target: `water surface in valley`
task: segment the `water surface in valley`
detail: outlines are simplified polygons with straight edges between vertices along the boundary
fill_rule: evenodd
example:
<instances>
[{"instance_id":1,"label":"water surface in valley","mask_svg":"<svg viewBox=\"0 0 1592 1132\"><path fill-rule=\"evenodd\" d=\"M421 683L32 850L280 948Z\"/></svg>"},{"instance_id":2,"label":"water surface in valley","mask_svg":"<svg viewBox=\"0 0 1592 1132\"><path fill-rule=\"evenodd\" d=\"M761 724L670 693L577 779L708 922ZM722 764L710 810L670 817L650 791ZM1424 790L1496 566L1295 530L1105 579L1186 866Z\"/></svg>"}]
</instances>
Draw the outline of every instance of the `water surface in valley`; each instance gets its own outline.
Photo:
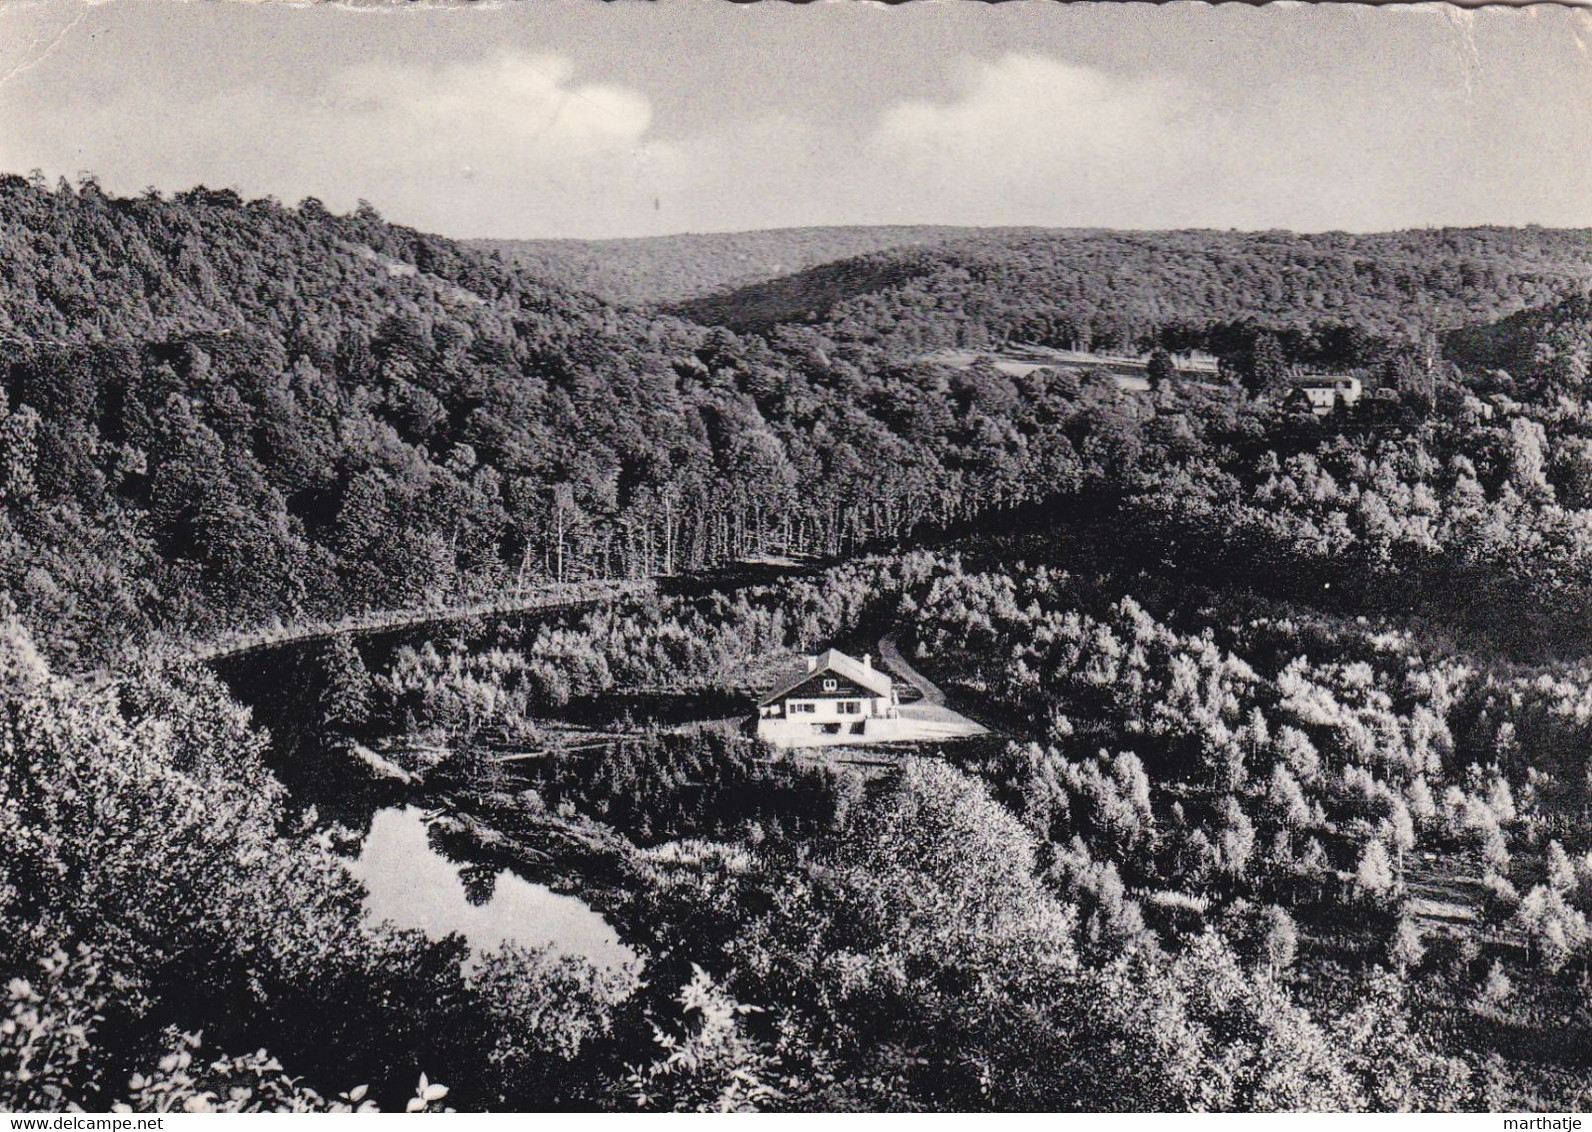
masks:
<instances>
[{"instance_id":1,"label":"water surface in valley","mask_svg":"<svg viewBox=\"0 0 1592 1132\"><path fill-rule=\"evenodd\" d=\"M412 805L377 809L358 856L346 864L367 889L366 911L372 919L421 930L434 940L457 931L479 952L494 949L507 942L585 957L603 967L619 967L635 958L603 917L577 898L527 881L508 870L499 870L483 900L487 885L480 886L473 903L460 867L432 845L423 812Z\"/></svg>"}]
</instances>

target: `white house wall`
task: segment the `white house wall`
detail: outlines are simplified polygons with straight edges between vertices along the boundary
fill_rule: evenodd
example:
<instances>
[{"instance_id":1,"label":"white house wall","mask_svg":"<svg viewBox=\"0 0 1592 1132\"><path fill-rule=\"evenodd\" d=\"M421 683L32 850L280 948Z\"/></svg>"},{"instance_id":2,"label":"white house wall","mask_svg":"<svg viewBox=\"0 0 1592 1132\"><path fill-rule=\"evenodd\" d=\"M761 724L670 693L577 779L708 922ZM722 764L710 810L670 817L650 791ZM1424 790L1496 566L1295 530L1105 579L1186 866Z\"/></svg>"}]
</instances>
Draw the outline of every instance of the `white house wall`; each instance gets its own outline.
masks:
<instances>
[{"instance_id":1,"label":"white house wall","mask_svg":"<svg viewBox=\"0 0 1592 1132\"><path fill-rule=\"evenodd\" d=\"M793 699L784 702L784 717L794 720L819 721L854 720L862 718L877 718L887 716L891 705L889 699L882 697L845 697L825 698ZM856 713L843 713L838 706L843 703L861 705ZM811 705L811 710L807 710L803 705Z\"/></svg>"},{"instance_id":2,"label":"white house wall","mask_svg":"<svg viewBox=\"0 0 1592 1132\"><path fill-rule=\"evenodd\" d=\"M895 718L880 718L863 715L845 717L836 715L827 717L803 715L786 718L765 718L758 720L757 735L773 746L781 748L802 748L839 745L889 742L902 738L902 721ZM835 733L826 733L823 724L838 725Z\"/></svg>"}]
</instances>

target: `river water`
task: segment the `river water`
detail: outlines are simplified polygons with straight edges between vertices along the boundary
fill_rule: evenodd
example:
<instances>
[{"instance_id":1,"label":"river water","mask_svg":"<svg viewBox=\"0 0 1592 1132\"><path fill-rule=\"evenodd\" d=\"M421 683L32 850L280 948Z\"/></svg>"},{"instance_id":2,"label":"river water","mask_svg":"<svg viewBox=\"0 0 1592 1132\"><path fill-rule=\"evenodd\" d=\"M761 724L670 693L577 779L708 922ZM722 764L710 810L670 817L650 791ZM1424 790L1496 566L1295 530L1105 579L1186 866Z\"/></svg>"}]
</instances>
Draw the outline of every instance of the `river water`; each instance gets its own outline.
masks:
<instances>
[{"instance_id":1,"label":"river water","mask_svg":"<svg viewBox=\"0 0 1592 1132\"><path fill-rule=\"evenodd\" d=\"M366 912L372 919L423 931L434 940L456 931L478 952L492 950L509 941L528 947L549 947L557 953L583 956L599 966L617 968L635 959L605 919L576 897L558 893L504 870L497 873L490 897L478 905L469 901L459 865L432 846L422 811L412 806L377 809L357 857L347 862L348 869L367 888Z\"/></svg>"}]
</instances>

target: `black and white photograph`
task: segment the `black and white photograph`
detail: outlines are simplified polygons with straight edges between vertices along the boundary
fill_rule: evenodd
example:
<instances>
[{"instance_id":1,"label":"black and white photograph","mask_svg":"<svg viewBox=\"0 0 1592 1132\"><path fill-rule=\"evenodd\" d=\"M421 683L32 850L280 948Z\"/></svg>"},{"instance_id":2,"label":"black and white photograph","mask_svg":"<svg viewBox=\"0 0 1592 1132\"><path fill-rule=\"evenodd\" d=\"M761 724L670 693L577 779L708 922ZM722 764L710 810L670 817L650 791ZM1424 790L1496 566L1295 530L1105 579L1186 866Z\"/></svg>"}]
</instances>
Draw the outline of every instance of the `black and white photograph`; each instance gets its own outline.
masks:
<instances>
[{"instance_id":1,"label":"black and white photograph","mask_svg":"<svg viewBox=\"0 0 1592 1132\"><path fill-rule=\"evenodd\" d=\"M158 1130L167 1114L798 1113L1493 1113L1488 1127L1574 1129L1592 1081L1592 7L1442 5L971 2L0 0L0 1110L11 1129Z\"/></svg>"}]
</instances>

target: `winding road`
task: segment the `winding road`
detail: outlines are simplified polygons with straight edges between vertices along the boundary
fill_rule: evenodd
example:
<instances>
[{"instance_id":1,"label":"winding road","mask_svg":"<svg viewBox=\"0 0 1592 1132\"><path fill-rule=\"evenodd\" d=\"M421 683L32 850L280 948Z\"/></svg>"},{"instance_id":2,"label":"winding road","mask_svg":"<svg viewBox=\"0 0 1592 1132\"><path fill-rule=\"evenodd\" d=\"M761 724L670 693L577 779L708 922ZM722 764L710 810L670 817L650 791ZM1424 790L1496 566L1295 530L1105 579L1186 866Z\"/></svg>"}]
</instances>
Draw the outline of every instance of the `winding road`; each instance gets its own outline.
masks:
<instances>
[{"instance_id":1,"label":"winding road","mask_svg":"<svg viewBox=\"0 0 1592 1132\"><path fill-rule=\"evenodd\" d=\"M878 641L880 660L902 679L917 688L921 697L918 703L943 707L946 701L943 690L911 665L901 653L894 634L887 634Z\"/></svg>"},{"instance_id":2,"label":"winding road","mask_svg":"<svg viewBox=\"0 0 1592 1132\"><path fill-rule=\"evenodd\" d=\"M916 740L960 738L987 733L987 728L948 707L944 690L912 666L903 656L893 634L887 634L878 641L881 663L902 680L915 686L922 696L919 700L899 706L899 717L912 724L910 739Z\"/></svg>"},{"instance_id":3,"label":"winding road","mask_svg":"<svg viewBox=\"0 0 1592 1132\"><path fill-rule=\"evenodd\" d=\"M178 661L203 664L237 657L258 651L344 636L384 632L433 624L442 624L484 617L575 608L653 592L657 584L652 578L633 581L593 582L553 585L539 591L456 605L437 605L375 612L339 619L247 632L187 645L173 643L167 656ZM110 670L100 670L85 677L91 684L100 685L115 678Z\"/></svg>"}]
</instances>

